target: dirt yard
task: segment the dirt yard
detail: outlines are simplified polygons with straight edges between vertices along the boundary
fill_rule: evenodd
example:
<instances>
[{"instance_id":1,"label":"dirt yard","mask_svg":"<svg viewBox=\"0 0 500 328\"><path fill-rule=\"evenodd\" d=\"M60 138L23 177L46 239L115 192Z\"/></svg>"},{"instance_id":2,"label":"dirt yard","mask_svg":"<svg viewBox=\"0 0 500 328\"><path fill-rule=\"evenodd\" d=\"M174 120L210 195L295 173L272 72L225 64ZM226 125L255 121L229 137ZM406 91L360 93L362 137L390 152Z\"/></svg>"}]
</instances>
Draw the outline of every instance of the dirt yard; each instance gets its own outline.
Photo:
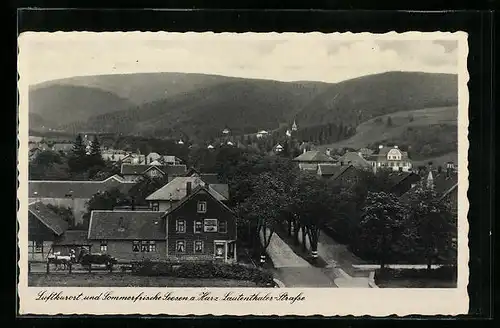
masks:
<instances>
[{"instance_id":1,"label":"dirt yard","mask_svg":"<svg viewBox=\"0 0 500 328\"><path fill-rule=\"evenodd\" d=\"M258 287L255 283L248 281L217 279L194 279L167 277L154 277L136 276L125 273L86 273L70 274L60 273L50 274L32 273L28 275L28 286L41 287L47 286L54 287Z\"/></svg>"}]
</instances>

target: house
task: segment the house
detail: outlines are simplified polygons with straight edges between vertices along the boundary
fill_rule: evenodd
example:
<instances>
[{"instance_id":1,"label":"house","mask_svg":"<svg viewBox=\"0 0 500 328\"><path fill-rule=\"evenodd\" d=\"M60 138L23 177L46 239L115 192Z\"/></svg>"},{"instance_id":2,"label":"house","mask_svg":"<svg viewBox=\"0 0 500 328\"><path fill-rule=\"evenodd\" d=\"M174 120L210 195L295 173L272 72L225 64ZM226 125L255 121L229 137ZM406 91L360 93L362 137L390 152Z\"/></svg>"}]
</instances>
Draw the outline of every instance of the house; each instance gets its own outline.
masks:
<instances>
[{"instance_id":1,"label":"house","mask_svg":"<svg viewBox=\"0 0 500 328\"><path fill-rule=\"evenodd\" d=\"M371 164L362 156L360 152L346 152L345 154L338 159L340 165L352 165L359 169L369 170L372 169L372 164Z\"/></svg>"},{"instance_id":2,"label":"house","mask_svg":"<svg viewBox=\"0 0 500 328\"><path fill-rule=\"evenodd\" d=\"M154 161L159 161L162 157L162 156L155 152L151 152L146 156L146 160L145 164L150 164Z\"/></svg>"},{"instance_id":3,"label":"house","mask_svg":"<svg viewBox=\"0 0 500 328\"><path fill-rule=\"evenodd\" d=\"M397 171L399 172L393 172L389 173L388 177L391 184L390 191L398 196L400 196L404 194L417 185L422 178L417 174L412 172L403 172Z\"/></svg>"},{"instance_id":4,"label":"house","mask_svg":"<svg viewBox=\"0 0 500 328\"><path fill-rule=\"evenodd\" d=\"M256 137L258 138L262 138L268 136L269 132L265 130L260 130L262 131L257 132Z\"/></svg>"},{"instance_id":5,"label":"house","mask_svg":"<svg viewBox=\"0 0 500 328\"><path fill-rule=\"evenodd\" d=\"M446 170L435 169L431 166L419 172L420 181L417 183L409 190L406 193L402 194L401 199L405 201L414 189L414 188L419 187L431 188L435 190L441 199L450 199L457 207L458 178L458 172L455 171L453 167L448 166Z\"/></svg>"},{"instance_id":6,"label":"house","mask_svg":"<svg viewBox=\"0 0 500 328\"><path fill-rule=\"evenodd\" d=\"M121 167L120 173L123 177L125 181L129 181L134 182L138 181L142 176L147 176L151 178L163 176L177 176L185 174L187 170L186 165L156 165L134 164L123 163Z\"/></svg>"},{"instance_id":7,"label":"house","mask_svg":"<svg viewBox=\"0 0 500 328\"><path fill-rule=\"evenodd\" d=\"M317 172L319 164L331 164L336 163L334 159L326 154L320 151L306 151L304 148L304 152L300 155L293 159L294 162L298 163L299 168L302 170L306 170L313 171Z\"/></svg>"},{"instance_id":8,"label":"house","mask_svg":"<svg viewBox=\"0 0 500 328\"><path fill-rule=\"evenodd\" d=\"M368 160L371 164L375 172L381 168L386 168L390 169L394 171L402 171L407 172L412 169L412 165L411 161L408 156L408 153L400 150L397 145L391 147L387 147L380 144L378 151L370 156Z\"/></svg>"},{"instance_id":9,"label":"house","mask_svg":"<svg viewBox=\"0 0 500 328\"><path fill-rule=\"evenodd\" d=\"M347 187L353 186L360 178L360 170L352 165L347 165L323 164L319 164L318 167L317 173L320 177L334 180L336 182L340 185Z\"/></svg>"},{"instance_id":10,"label":"house","mask_svg":"<svg viewBox=\"0 0 500 328\"><path fill-rule=\"evenodd\" d=\"M229 134L230 132L231 131L227 128L226 128L222 130L222 133L225 134Z\"/></svg>"},{"instance_id":11,"label":"house","mask_svg":"<svg viewBox=\"0 0 500 328\"><path fill-rule=\"evenodd\" d=\"M36 144L40 143L43 139L43 137L33 136L29 136L29 143L33 143Z\"/></svg>"},{"instance_id":12,"label":"house","mask_svg":"<svg viewBox=\"0 0 500 328\"><path fill-rule=\"evenodd\" d=\"M30 161L34 160L40 153L42 151L38 148L34 148L29 150L29 161Z\"/></svg>"},{"instance_id":13,"label":"house","mask_svg":"<svg viewBox=\"0 0 500 328\"><path fill-rule=\"evenodd\" d=\"M185 189L187 193L183 199L170 208L167 212L155 211L92 211L87 238L90 249L94 252L106 253L120 260L138 260L147 259L158 260L165 259L182 260L214 260L224 262L233 262L237 261L236 250L236 216L221 200L220 195L213 189L201 184L194 188L187 181Z\"/></svg>"},{"instance_id":14,"label":"house","mask_svg":"<svg viewBox=\"0 0 500 328\"><path fill-rule=\"evenodd\" d=\"M125 163L139 165L145 165L146 163L146 156L144 155L132 153L130 153L126 155L120 160L122 162L120 163Z\"/></svg>"},{"instance_id":15,"label":"house","mask_svg":"<svg viewBox=\"0 0 500 328\"><path fill-rule=\"evenodd\" d=\"M52 150L56 152L69 153L73 148L73 144L71 143L56 143L52 145Z\"/></svg>"},{"instance_id":16,"label":"house","mask_svg":"<svg viewBox=\"0 0 500 328\"><path fill-rule=\"evenodd\" d=\"M175 177L165 185L145 198L150 204L151 210L165 212L173 207L187 196L193 188L195 188L201 185L207 185L209 189L217 195L217 199L221 201L227 201L229 197L228 185L218 183L214 184L204 181L202 177L194 175L196 176L184 177Z\"/></svg>"},{"instance_id":17,"label":"house","mask_svg":"<svg viewBox=\"0 0 500 328\"><path fill-rule=\"evenodd\" d=\"M62 255L70 255L73 249L77 258L82 247L88 250L87 251L91 252L95 251L92 248L92 243L88 239L88 230L66 230L63 234L59 236L53 241L52 246L52 252L58 252ZM100 251L97 248L96 252Z\"/></svg>"},{"instance_id":18,"label":"house","mask_svg":"<svg viewBox=\"0 0 500 328\"><path fill-rule=\"evenodd\" d=\"M180 165L182 161L178 158L176 156L168 155L164 155L160 161L161 162L165 165Z\"/></svg>"},{"instance_id":19,"label":"house","mask_svg":"<svg viewBox=\"0 0 500 328\"><path fill-rule=\"evenodd\" d=\"M279 143L274 147L274 151L277 153L281 153L283 150L283 145L282 147Z\"/></svg>"},{"instance_id":20,"label":"house","mask_svg":"<svg viewBox=\"0 0 500 328\"><path fill-rule=\"evenodd\" d=\"M52 243L59 237L64 234L68 227L68 223L44 204L39 201L32 201L28 207L28 254L30 260L45 260L52 247Z\"/></svg>"},{"instance_id":21,"label":"house","mask_svg":"<svg viewBox=\"0 0 500 328\"><path fill-rule=\"evenodd\" d=\"M199 177L207 184L213 185L220 184L224 184L219 177L217 173L201 173L196 170L197 169L191 168L187 173L185 176L188 177Z\"/></svg>"},{"instance_id":22,"label":"house","mask_svg":"<svg viewBox=\"0 0 500 328\"><path fill-rule=\"evenodd\" d=\"M167 246L167 256L172 259L185 260L214 260L224 262L237 262L236 250L237 228L236 216L231 209L222 202L219 194L212 189L204 185L200 185L193 189L186 185L187 196L165 213L166 220Z\"/></svg>"},{"instance_id":23,"label":"house","mask_svg":"<svg viewBox=\"0 0 500 328\"><path fill-rule=\"evenodd\" d=\"M137 211L110 211L98 210L91 213L87 238L90 248L93 252L106 253L120 260L140 260L145 259L158 260L167 258L166 219L162 218L165 213L148 211L143 212Z\"/></svg>"},{"instance_id":24,"label":"house","mask_svg":"<svg viewBox=\"0 0 500 328\"><path fill-rule=\"evenodd\" d=\"M59 181L33 180L29 181L28 194L30 201L39 201L45 204L50 204L58 206L70 207L72 209L76 224L83 222L83 216L86 212L86 203L91 199L94 194L115 188L117 188L122 192L126 194L135 183L125 181L120 177L116 175L102 181Z\"/></svg>"}]
</instances>

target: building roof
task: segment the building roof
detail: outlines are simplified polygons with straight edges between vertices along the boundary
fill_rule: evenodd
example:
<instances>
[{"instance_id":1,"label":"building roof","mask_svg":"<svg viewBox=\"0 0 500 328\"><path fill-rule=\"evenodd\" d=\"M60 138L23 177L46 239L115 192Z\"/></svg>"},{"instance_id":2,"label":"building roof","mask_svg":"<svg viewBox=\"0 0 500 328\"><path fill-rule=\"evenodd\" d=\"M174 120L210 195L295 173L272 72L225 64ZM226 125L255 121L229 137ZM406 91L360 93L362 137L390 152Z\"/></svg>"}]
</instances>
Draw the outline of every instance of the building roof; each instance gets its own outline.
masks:
<instances>
[{"instance_id":1,"label":"building roof","mask_svg":"<svg viewBox=\"0 0 500 328\"><path fill-rule=\"evenodd\" d=\"M217 173L202 173L197 175L206 183L211 185L214 184L221 184L222 182L219 178Z\"/></svg>"},{"instance_id":2,"label":"building roof","mask_svg":"<svg viewBox=\"0 0 500 328\"><path fill-rule=\"evenodd\" d=\"M432 173L432 178L433 188L437 193L443 197L453 191L458 185L458 175L456 172L452 172L449 174L445 171L439 173L433 170ZM427 183L428 171L425 172L421 174L420 184L424 184L425 187ZM409 191L402 195L402 200L407 200L409 196L413 191L416 187L409 190ZM426 175L422 178L423 174Z\"/></svg>"},{"instance_id":3,"label":"building roof","mask_svg":"<svg viewBox=\"0 0 500 328\"><path fill-rule=\"evenodd\" d=\"M132 182L128 182L122 181L114 176L102 181L56 181L34 180L29 181L29 198L37 199L38 198L81 198L90 199L94 194L108 190L116 187L121 191L125 193L136 183Z\"/></svg>"},{"instance_id":4,"label":"building roof","mask_svg":"<svg viewBox=\"0 0 500 328\"><path fill-rule=\"evenodd\" d=\"M32 214L41 222L51 230L57 235L62 235L68 228L68 223L61 218L61 217L51 210L44 204L38 201L29 204L29 212Z\"/></svg>"},{"instance_id":5,"label":"building roof","mask_svg":"<svg viewBox=\"0 0 500 328\"><path fill-rule=\"evenodd\" d=\"M225 199L221 199L220 194L219 194L214 190L204 185L198 185L198 186L194 188L190 195L184 197L181 201L177 203L166 212L165 215L166 216L171 214L175 211L180 208L193 197L197 194L201 192L205 192L213 198L221 207L225 209L233 215L235 215L233 211L226 205L221 201Z\"/></svg>"},{"instance_id":6,"label":"building roof","mask_svg":"<svg viewBox=\"0 0 500 328\"><path fill-rule=\"evenodd\" d=\"M335 160L331 157L320 151L306 151L306 152L300 155L293 159L294 161L307 162L335 162Z\"/></svg>"},{"instance_id":7,"label":"building roof","mask_svg":"<svg viewBox=\"0 0 500 328\"><path fill-rule=\"evenodd\" d=\"M318 167L318 175L329 177L327 176L333 176L339 172L339 171L344 167L336 164L319 164Z\"/></svg>"},{"instance_id":8,"label":"building roof","mask_svg":"<svg viewBox=\"0 0 500 328\"><path fill-rule=\"evenodd\" d=\"M416 178L418 177L419 178L415 180L419 180L420 178L418 175L412 172L396 171L398 172L391 172L388 174L388 178L390 182L393 186L397 185L406 179L410 177L414 177Z\"/></svg>"},{"instance_id":9,"label":"building roof","mask_svg":"<svg viewBox=\"0 0 500 328\"><path fill-rule=\"evenodd\" d=\"M81 246L90 245L90 243L87 237L88 237L88 231L86 230L67 230L64 234L60 235L55 241L54 239L53 245L66 246Z\"/></svg>"},{"instance_id":10,"label":"building roof","mask_svg":"<svg viewBox=\"0 0 500 328\"><path fill-rule=\"evenodd\" d=\"M155 152L152 152L148 154L147 157L150 161L151 159L153 160L160 159L162 156Z\"/></svg>"},{"instance_id":11,"label":"building roof","mask_svg":"<svg viewBox=\"0 0 500 328\"><path fill-rule=\"evenodd\" d=\"M180 162L180 159L175 156L170 155L166 155L164 156L163 157L163 161L167 163L171 163Z\"/></svg>"},{"instance_id":12,"label":"building roof","mask_svg":"<svg viewBox=\"0 0 500 328\"><path fill-rule=\"evenodd\" d=\"M442 199L446 197L453 192L458 190L458 182L457 182L451 186L448 190L444 192L441 198Z\"/></svg>"},{"instance_id":13,"label":"building roof","mask_svg":"<svg viewBox=\"0 0 500 328\"><path fill-rule=\"evenodd\" d=\"M166 236L165 226L162 222L162 218L163 212L149 211L92 211L89 226L88 239L93 240L164 240Z\"/></svg>"},{"instance_id":14,"label":"building roof","mask_svg":"<svg viewBox=\"0 0 500 328\"><path fill-rule=\"evenodd\" d=\"M193 189L199 186L208 183L200 177L196 176L189 177L176 177L159 189L147 197L146 200L150 201L161 200L172 200L177 201L182 199L186 197L187 193L186 188L187 183L191 181ZM215 184L213 185L209 184L209 189L213 189L217 194L216 198L222 200L227 200L229 196L228 193L228 186L221 184Z\"/></svg>"},{"instance_id":15,"label":"building roof","mask_svg":"<svg viewBox=\"0 0 500 328\"><path fill-rule=\"evenodd\" d=\"M123 163L121 167L121 175L141 175L145 173L154 167L155 168L168 175L181 175L185 174L186 170L187 170L186 165L155 165L135 164Z\"/></svg>"},{"instance_id":16,"label":"building roof","mask_svg":"<svg viewBox=\"0 0 500 328\"><path fill-rule=\"evenodd\" d=\"M344 155L339 158L339 162L349 163L349 161L352 165L365 168L371 168L371 166L369 162L358 153L356 152L346 152Z\"/></svg>"},{"instance_id":17,"label":"building roof","mask_svg":"<svg viewBox=\"0 0 500 328\"><path fill-rule=\"evenodd\" d=\"M387 160L387 155L391 149L397 149L401 152L402 158L401 156L401 160L407 160L409 159L408 154L408 152L403 151L400 149L396 147L392 147L382 146L384 147L380 148L369 157L369 160L377 161L380 160Z\"/></svg>"}]
</instances>

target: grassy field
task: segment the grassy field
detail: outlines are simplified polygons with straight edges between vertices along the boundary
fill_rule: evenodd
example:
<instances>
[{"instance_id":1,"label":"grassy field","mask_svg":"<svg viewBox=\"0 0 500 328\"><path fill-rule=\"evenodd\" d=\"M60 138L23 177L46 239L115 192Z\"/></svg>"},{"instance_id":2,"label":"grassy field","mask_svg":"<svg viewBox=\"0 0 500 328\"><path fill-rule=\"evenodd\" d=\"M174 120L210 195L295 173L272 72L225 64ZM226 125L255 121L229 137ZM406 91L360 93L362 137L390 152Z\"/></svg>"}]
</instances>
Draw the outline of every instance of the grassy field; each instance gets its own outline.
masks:
<instances>
[{"instance_id":1,"label":"grassy field","mask_svg":"<svg viewBox=\"0 0 500 328\"><path fill-rule=\"evenodd\" d=\"M409 111L402 111L393 113L388 115L384 115L367 121L359 125L356 130L356 134L350 138L333 144L321 146L323 148L339 148L348 147L358 149L378 141L379 140L391 139L396 138L404 132L409 127L428 126L432 124L444 124L457 125L457 107L440 107L438 108L431 108ZM391 116L392 124L391 128L386 125L387 117ZM411 122L410 116L414 118Z\"/></svg>"},{"instance_id":2,"label":"grassy field","mask_svg":"<svg viewBox=\"0 0 500 328\"><path fill-rule=\"evenodd\" d=\"M28 286L32 286L41 287L45 286L56 287L258 287L254 282L237 280L215 279L194 279L167 277L153 277L137 276L125 273L106 273L52 274L46 274L32 273L28 275Z\"/></svg>"}]
</instances>

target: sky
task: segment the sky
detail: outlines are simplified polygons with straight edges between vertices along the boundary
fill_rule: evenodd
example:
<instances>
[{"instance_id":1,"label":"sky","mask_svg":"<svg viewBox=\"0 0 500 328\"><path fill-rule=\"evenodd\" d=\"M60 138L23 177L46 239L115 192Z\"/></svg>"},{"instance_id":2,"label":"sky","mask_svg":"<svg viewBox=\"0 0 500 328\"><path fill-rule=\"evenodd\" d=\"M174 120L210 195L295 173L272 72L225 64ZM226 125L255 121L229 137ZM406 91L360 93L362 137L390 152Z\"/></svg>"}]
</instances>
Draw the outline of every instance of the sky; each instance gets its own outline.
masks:
<instances>
[{"instance_id":1,"label":"sky","mask_svg":"<svg viewBox=\"0 0 500 328\"><path fill-rule=\"evenodd\" d=\"M451 33L431 34L420 37L393 34L388 36L383 35L329 34L268 33L264 34L252 33L239 34L231 33L216 34L211 33L81 33L58 32L54 33L26 33L19 37L19 65L21 78L30 85L51 80L75 76L148 72L171 72L204 73L238 77L270 79L282 81L312 81L335 82L365 75L391 71L415 71L445 73L458 73L458 41Z\"/></svg>"}]
</instances>

